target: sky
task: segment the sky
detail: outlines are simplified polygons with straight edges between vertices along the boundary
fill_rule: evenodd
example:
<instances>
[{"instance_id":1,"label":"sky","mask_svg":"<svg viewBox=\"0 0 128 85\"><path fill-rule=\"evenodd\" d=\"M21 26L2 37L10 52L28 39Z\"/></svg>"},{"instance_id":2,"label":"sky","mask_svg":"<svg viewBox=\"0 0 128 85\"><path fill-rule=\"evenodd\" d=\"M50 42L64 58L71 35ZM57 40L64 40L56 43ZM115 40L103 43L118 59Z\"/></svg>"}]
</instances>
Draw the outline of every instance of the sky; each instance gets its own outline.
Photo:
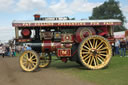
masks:
<instances>
[{"instance_id":1,"label":"sky","mask_svg":"<svg viewBox=\"0 0 128 85\"><path fill-rule=\"evenodd\" d=\"M13 27L12 26L12 21L15 20L33 20L33 15L36 14L41 14L42 18L44 16L60 16L58 17L64 16L75 17L76 19L80 19L85 18L83 19L88 19L89 16L91 16L93 8L100 5L104 3L104 1L108 1L106 0L0 0L0 42L6 42L14 37L15 37L15 32ZM120 8L122 11L128 22L128 0L115 0L120 2ZM127 23L125 25L128 29L128 23Z\"/></svg>"}]
</instances>

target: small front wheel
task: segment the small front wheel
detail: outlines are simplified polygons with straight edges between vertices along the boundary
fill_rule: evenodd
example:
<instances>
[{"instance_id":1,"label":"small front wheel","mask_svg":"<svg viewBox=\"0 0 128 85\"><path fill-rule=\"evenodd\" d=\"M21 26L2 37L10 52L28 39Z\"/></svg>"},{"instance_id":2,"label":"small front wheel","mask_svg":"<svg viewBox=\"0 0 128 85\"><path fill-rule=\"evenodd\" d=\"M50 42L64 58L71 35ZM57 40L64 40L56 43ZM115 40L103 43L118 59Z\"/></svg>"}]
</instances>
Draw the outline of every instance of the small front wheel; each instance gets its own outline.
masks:
<instances>
[{"instance_id":1,"label":"small front wheel","mask_svg":"<svg viewBox=\"0 0 128 85\"><path fill-rule=\"evenodd\" d=\"M20 66L22 69L23 70L29 72L34 71L38 68L39 64L39 58L38 54L34 51L30 50L32 51L24 51L20 57Z\"/></svg>"}]
</instances>

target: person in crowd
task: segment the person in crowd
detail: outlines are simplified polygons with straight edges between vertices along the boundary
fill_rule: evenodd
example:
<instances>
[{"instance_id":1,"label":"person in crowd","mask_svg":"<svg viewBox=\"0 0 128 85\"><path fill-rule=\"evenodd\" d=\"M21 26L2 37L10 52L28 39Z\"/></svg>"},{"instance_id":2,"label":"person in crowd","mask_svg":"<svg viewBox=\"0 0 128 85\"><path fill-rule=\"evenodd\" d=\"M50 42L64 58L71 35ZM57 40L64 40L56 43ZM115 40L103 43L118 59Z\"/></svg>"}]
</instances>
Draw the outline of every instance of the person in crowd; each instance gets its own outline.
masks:
<instances>
[{"instance_id":1,"label":"person in crowd","mask_svg":"<svg viewBox=\"0 0 128 85\"><path fill-rule=\"evenodd\" d=\"M126 52L126 40L124 39L122 39L120 43L121 52L121 56L119 57L124 57Z\"/></svg>"},{"instance_id":2,"label":"person in crowd","mask_svg":"<svg viewBox=\"0 0 128 85\"><path fill-rule=\"evenodd\" d=\"M27 45L26 50L32 50L31 46L29 45Z\"/></svg>"},{"instance_id":3,"label":"person in crowd","mask_svg":"<svg viewBox=\"0 0 128 85\"><path fill-rule=\"evenodd\" d=\"M12 56L12 48L13 47L9 46L9 56Z\"/></svg>"},{"instance_id":4,"label":"person in crowd","mask_svg":"<svg viewBox=\"0 0 128 85\"><path fill-rule=\"evenodd\" d=\"M26 49L26 46L22 46L22 51L23 53Z\"/></svg>"},{"instance_id":5,"label":"person in crowd","mask_svg":"<svg viewBox=\"0 0 128 85\"><path fill-rule=\"evenodd\" d=\"M13 45L12 48L12 56L16 56L15 47L15 45Z\"/></svg>"},{"instance_id":6,"label":"person in crowd","mask_svg":"<svg viewBox=\"0 0 128 85\"><path fill-rule=\"evenodd\" d=\"M115 44L115 54L120 54L119 50L120 42L118 39L116 39Z\"/></svg>"},{"instance_id":7,"label":"person in crowd","mask_svg":"<svg viewBox=\"0 0 128 85\"><path fill-rule=\"evenodd\" d=\"M8 56L9 54L9 48L10 47L6 46L6 51L5 55Z\"/></svg>"},{"instance_id":8,"label":"person in crowd","mask_svg":"<svg viewBox=\"0 0 128 85\"><path fill-rule=\"evenodd\" d=\"M128 36L126 39L126 51L128 48Z\"/></svg>"},{"instance_id":9,"label":"person in crowd","mask_svg":"<svg viewBox=\"0 0 128 85\"><path fill-rule=\"evenodd\" d=\"M4 45L2 44L0 44L1 50L0 48L0 53L1 53L3 58L4 58L6 50Z\"/></svg>"},{"instance_id":10,"label":"person in crowd","mask_svg":"<svg viewBox=\"0 0 128 85\"><path fill-rule=\"evenodd\" d=\"M115 43L112 43L112 54L114 57L115 53Z\"/></svg>"}]
</instances>

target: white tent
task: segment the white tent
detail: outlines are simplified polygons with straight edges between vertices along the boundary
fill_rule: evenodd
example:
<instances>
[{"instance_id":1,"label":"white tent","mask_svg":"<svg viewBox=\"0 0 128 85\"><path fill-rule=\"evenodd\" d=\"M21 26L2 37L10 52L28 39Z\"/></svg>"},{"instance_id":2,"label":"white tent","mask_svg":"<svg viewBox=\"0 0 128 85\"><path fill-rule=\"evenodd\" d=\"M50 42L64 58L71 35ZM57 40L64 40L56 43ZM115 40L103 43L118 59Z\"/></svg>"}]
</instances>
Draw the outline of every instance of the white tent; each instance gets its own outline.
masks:
<instances>
[{"instance_id":1,"label":"white tent","mask_svg":"<svg viewBox=\"0 0 128 85\"><path fill-rule=\"evenodd\" d=\"M114 32L114 38L125 38L125 31L120 31L122 32Z\"/></svg>"}]
</instances>

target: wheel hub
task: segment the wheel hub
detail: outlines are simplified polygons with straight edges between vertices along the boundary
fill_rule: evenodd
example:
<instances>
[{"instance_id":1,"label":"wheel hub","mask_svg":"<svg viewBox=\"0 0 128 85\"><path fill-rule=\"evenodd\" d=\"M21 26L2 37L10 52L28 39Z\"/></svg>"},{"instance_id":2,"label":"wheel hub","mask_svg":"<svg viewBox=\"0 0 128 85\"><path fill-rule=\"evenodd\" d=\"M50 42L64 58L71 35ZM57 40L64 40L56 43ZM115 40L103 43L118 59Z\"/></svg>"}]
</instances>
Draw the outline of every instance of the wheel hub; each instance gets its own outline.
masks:
<instances>
[{"instance_id":1,"label":"wheel hub","mask_svg":"<svg viewBox=\"0 0 128 85\"><path fill-rule=\"evenodd\" d=\"M98 54L97 50L95 49L91 49L91 54L95 56Z\"/></svg>"}]
</instances>

